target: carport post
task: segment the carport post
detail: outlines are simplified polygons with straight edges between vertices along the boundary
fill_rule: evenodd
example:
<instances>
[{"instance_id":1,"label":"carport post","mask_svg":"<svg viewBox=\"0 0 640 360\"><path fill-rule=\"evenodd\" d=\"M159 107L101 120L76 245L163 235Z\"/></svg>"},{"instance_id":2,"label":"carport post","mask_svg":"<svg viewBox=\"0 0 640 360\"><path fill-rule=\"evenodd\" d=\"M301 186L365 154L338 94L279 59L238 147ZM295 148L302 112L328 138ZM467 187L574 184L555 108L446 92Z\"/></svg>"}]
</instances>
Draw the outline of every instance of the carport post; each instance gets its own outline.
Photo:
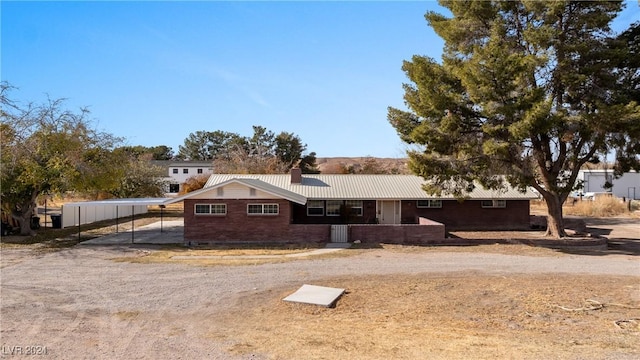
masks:
<instances>
[{"instance_id":1,"label":"carport post","mask_svg":"<svg viewBox=\"0 0 640 360\"><path fill-rule=\"evenodd\" d=\"M81 206L78 206L78 240L80 243L81 239Z\"/></svg>"},{"instance_id":2,"label":"carport post","mask_svg":"<svg viewBox=\"0 0 640 360\"><path fill-rule=\"evenodd\" d=\"M163 210L165 207L165 205L159 205L161 212L161 234L163 231Z\"/></svg>"},{"instance_id":3,"label":"carport post","mask_svg":"<svg viewBox=\"0 0 640 360\"><path fill-rule=\"evenodd\" d=\"M131 226L132 224L132 233L131 242L133 245L134 241L134 225L135 209L135 205L132 205L132 221Z\"/></svg>"},{"instance_id":4,"label":"carport post","mask_svg":"<svg viewBox=\"0 0 640 360\"><path fill-rule=\"evenodd\" d=\"M116 206L116 220L115 218L116 222L116 233L118 233L118 216L119 218L118 212L119 206Z\"/></svg>"}]
</instances>

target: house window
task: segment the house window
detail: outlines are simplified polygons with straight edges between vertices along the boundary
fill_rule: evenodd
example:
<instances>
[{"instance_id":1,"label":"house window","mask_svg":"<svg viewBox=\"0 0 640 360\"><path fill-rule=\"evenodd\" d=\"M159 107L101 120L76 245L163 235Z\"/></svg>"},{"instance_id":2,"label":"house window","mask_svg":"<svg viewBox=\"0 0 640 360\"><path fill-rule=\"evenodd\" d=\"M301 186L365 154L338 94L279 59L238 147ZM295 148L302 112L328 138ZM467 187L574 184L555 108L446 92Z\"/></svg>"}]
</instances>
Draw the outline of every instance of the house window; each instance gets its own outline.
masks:
<instances>
[{"instance_id":1,"label":"house window","mask_svg":"<svg viewBox=\"0 0 640 360\"><path fill-rule=\"evenodd\" d=\"M323 216L324 214L324 201L320 200L309 200L307 204L307 215L310 216Z\"/></svg>"},{"instance_id":2,"label":"house window","mask_svg":"<svg viewBox=\"0 0 640 360\"><path fill-rule=\"evenodd\" d=\"M188 174L189 173L189 169L188 168L184 168L186 169L183 169L183 174Z\"/></svg>"},{"instance_id":3,"label":"house window","mask_svg":"<svg viewBox=\"0 0 640 360\"><path fill-rule=\"evenodd\" d=\"M345 202L345 206L350 209L350 214L354 216L363 216L363 204L362 200L348 200Z\"/></svg>"},{"instance_id":4,"label":"house window","mask_svg":"<svg viewBox=\"0 0 640 360\"><path fill-rule=\"evenodd\" d=\"M226 213L226 204L211 204L211 209L210 213L212 214L221 215L225 215Z\"/></svg>"},{"instance_id":5,"label":"house window","mask_svg":"<svg viewBox=\"0 0 640 360\"><path fill-rule=\"evenodd\" d=\"M263 213L266 214L278 214L279 212L279 205L277 204L264 204L263 207Z\"/></svg>"},{"instance_id":6,"label":"house window","mask_svg":"<svg viewBox=\"0 0 640 360\"><path fill-rule=\"evenodd\" d=\"M481 204L482 208L505 208L506 206L506 200L482 200Z\"/></svg>"},{"instance_id":7,"label":"house window","mask_svg":"<svg viewBox=\"0 0 640 360\"><path fill-rule=\"evenodd\" d=\"M340 209L341 207L343 202L339 200L328 200L326 203L326 215L329 216L339 216L340 214Z\"/></svg>"},{"instance_id":8,"label":"house window","mask_svg":"<svg viewBox=\"0 0 640 360\"><path fill-rule=\"evenodd\" d=\"M180 186L179 184L169 184L169 193L177 193L179 192Z\"/></svg>"},{"instance_id":9,"label":"house window","mask_svg":"<svg viewBox=\"0 0 640 360\"><path fill-rule=\"evenodd\" d=\"M226 215L226 204L195 204L195 214L200 215Z\"/></svg>"},{"instance_id":10,"label":"house window","mask_svg":"<svg viewBox=\"0 0 640 360\"><path fill-rule=\"evenodd\" d=\"M197 174L202 174L203 173L203 169L199 168L198 170L197 168Z\"/></svg>"},{"instance_id":11,"label":"house window","mask_svg":"<svg viewBox=\"0 0 640 360\"><path fill-rule=\"evenodd\" d=\"M172 169L172 173L174 174L178 174L179 170L177 168L173 168L175 169Z\"/></svg>"},{"instance_id":12,"label":"house window","mask_svg":"<svg viewBox=\"0 0 640 360\"><path fill-rule=\"evenodd\" d=\"M442 200L417 200L416 205L419 208L442 208Z\"/></svg>"},{"instance_id":13,"label":"house window","mask_svg":"<svg viewBox=\"0 0 640 360\"><path fill-rule=\"evenodd\" d=\"M223 187L219 187L218 189L217 187L217 196L220 197L224 196L224 189Z\"/></svg>"},{"instance_id":14,"label":"house window","mask_svg":"<svg viewBox=\"0 0 640 360\"><path fill-rule=\"evenodd\" d=\"M279 204L247 204L247 215L275 215L279 214Z\"/></svg>"}]
</instances>

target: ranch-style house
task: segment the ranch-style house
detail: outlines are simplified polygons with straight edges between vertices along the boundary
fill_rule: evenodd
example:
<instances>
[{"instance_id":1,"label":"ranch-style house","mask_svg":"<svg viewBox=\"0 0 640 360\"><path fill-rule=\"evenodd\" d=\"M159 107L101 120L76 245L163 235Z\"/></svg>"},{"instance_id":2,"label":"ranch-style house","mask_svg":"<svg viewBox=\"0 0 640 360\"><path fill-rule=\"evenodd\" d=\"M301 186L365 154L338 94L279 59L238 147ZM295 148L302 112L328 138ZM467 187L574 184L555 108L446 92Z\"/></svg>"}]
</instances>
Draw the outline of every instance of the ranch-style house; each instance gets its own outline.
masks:
<instances>
[{"instance_id":1,"label":"ranch-style house","mask_svg":"<svg viewBox=\"0 0 640 360\"><path fill-rule=\"evenodd\" d=\"M174 199L170 202L184 201L184 243L193 244L236 242L344 242L349 241L403 243L426 243L445 239L445 230L524 230L530 228L529 201L537 196L529 191L524 193L510 188L505 191L492 191L476 187L463 202L451 196L430 197L422 188L425 179L412 175L344 175L302 174L299 168L293 168L290 174L253 175L249 174L212 174L204 188Z\"/></svg>"}]
</instances>

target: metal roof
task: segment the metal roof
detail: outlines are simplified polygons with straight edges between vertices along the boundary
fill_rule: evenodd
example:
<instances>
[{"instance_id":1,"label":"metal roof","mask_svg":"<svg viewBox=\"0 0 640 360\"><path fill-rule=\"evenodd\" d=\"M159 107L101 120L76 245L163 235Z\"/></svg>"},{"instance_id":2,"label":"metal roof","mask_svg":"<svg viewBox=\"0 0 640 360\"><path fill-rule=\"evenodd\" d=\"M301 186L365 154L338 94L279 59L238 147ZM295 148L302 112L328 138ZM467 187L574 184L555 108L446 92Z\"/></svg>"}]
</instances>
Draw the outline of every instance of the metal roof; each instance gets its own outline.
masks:
<instances>
[{"instance_id":1,"label":"metal roof","mask_svg":"<svg viewBox=\"0 0 640 360\"><path fill-rule=\"evenodd\" d=\"M421 188L425 183L424 178L413 175L371 175L349 174L303 174L301 183L291 183L291 176L287 174L212 174L206 184L203 190L207 188L217 186L234 179L248 179L257 180L288 192L300 195L308 199L356 199L363 200L408 199L454 199L453 195L431 196ZM505 191L493 190L488 190L479 186L470 193L468 197L475 200L490 199L521 200L538 198L533 192L529 191L522 193L516 189L509 188Z\"/></svg>"},{"instance_id":2,"label":"metal roof","mask_svg":"<svg viewBox=\"0 0 640 360\"><path fill-rule=\"evenodd\" d=\"M191 192L179 197L170 199L164 204L170 204L208 192L231 183L238 183L257 189L284 199L304 205L307 201L306 197L298 193L287 190L256 178L241 178L233 177L231 178L227 178L220 182L209 186L206 185L201 189Z\"/></svg>"},{"instance_id":3,"label":"metal roof","mask_svg":"<svg viewBox=\"0 0 640 360\"><path fill-rule=\"evenodd\" d=\"M99 206L103 205L122 206L147 206L162 205L167 203L172 198L125 198L123 199L110 199L93 201L75 202L66 203L63 205L69 207L74 206Z\"/></svg>"},{"instance_id":4,"label":"metal roof","mask_svg":"<svg viewBox=\"0 0 640 360\"><path fill-rule=\"evenodd\" d=\"M305 196L289 190L274 185L263 181L259 179L234 179L230 181L238 182L263 191L280 197L303 205L306 204L307 200Z\"/></svg>"}]
</instances>

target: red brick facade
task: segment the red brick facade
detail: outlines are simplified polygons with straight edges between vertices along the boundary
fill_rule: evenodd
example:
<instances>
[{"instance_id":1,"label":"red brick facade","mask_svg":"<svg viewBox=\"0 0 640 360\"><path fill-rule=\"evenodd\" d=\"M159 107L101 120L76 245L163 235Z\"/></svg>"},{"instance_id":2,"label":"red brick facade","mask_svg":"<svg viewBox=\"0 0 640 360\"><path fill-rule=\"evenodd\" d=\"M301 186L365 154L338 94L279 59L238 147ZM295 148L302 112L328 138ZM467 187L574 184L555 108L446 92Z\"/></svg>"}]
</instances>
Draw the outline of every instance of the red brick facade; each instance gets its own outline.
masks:
<instances>
[{"instance_id":1,"label":"red brick facade","mask_svg":"<svg viewBox=\"0 0 640 360\"><path fill-rule=\"evenodd\" d=\"M224 199L184 199L185 241L191 244L229 242L327 242L331 240L331 224L349 224L349 241L397 243L406 244L428 243L445 237L445 230L467 229L482 230L523 230L529 228L529 200L507 201L505 208L483 208L479 200L457 201L442 201L442 208L418 208L413 200L401 200L401 212L402 224L390 225L375 224L376 214L376 200L363 200L363 215L346 217L334 216L307 216L305 206L295 204L283 199L264 199L246 200ZM205 214L195 214L195 204L226 204L226 214L219 215ZM247 212L248 204L277 204L279 208L278 214L253 215Z\"/></svg>"},{"instance_id":2,"label":"red brick facade","mask_svg":"<svg viewBox=\"0 0 640 360\"><path fill-rule=\"evenodd\" d=\"M530 207L529 200L506 200L506 208L483 208L481 200L467 200L460 202L454 200L442 201L442 208L418 208L415 201L408 201L404 200L401 204L402 223L416 223L417 217L424 217L445 224L448 231L457 230L526 230L530 228Z\"/></svg>"},{"instance_id":3,"label":"red brick facade","mask_svg":"<svg viewBox=\"0 0 640 360\"><path fill-rule=\"evenodd\" d=\"M184 237L186 242L195 243L236 242L328 242L330 238L330 225L305 225L291 224L291 204L288 200L278 199L250 200L184 199ZM250 215L246 213L248 204L279 204L279 215ZM203 215L195 214L195 204L226 204L227 210L226 215Z\"/></svg>"},{"instance_id":4,"label":"red brick facade","mask_svg":"<svg viewBox=\"0 0 640 360\"><path fill-rule=\"evenodd\" d=\"M403 244L425 244L431 242L442 242L445 237L445 225L423 218L419 218L419 224L387 225L378 224L374 225L362 224L349 225L350 231L349 235L351 241L359 240L364 243L380 243Z\"/></svg>"}]
</instances>

